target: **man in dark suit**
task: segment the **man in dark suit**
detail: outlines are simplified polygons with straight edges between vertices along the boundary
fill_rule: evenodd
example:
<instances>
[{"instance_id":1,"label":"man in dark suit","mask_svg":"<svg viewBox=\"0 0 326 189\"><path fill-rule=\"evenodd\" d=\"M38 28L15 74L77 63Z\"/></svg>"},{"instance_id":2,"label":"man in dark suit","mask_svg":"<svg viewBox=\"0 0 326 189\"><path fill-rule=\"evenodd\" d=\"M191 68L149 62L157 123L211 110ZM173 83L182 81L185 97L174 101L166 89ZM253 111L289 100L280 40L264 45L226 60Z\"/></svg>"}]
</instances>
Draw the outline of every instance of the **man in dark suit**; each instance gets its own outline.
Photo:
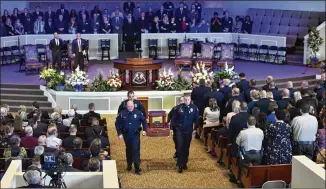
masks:
<instances>
[{"instance_id":1,"label":"man in dark suit","mask_svg":"<svg viewBox=\"0 0 326 189\"><path fill-rule=\"evenodd\" d=\"M47 19L45 23L44 30L45 28L45 33L48 34L53 34L55 32L55 28L54 23L52 18L51 17Z\"/></svg>"},{"instance_id":2,"label":"man in dark suit","mask_svg":"<svg viewBox=\"0 0 326 189\"><path fill-rule=\"evenodd\" d=\"M233 89L229 86L231 81L228 79L224 79L223 82L224 87L219 90L221 92L224 94L224 101L227 102L231 96L232 90Z\"/></svg>"},{"instance_id":3,"label":"man in dark suit","mask_svg":"<svg viewBox=\"0 0 326 189\"><path fill-rule=\"evenodd\" d=\"M247 102L248 103L252 100L250 96L250 92L253 90L259 90L255 87L256 85L256 80L252 79L251 79L249 83L249 87L244 93L245 99Z\"/></svg>"},{"instance_id":4,"label":"man in dark suit","mask_svg":"<svg viewBox=\"0 0 326 189\"><path fill-rule=\"evenodd\" d=\"M229 18L229 12L227 11L224 12L224 16L221 20L223 31L224 32L232 32L233 20L230 16Z\"/></svg>"},{"instance_id":5,"label":"man in dark suit","mask_svg":"<svg viewBox=\"0 0 326 189\"><path fill-rule=\"evenodd\" d=\"M282 99L277 102L277 104L280 110L287 109L288 109L289 105L290 105L294 106L295 102L290 97L290 91L287 89L283 89L282 94Z\"/></svg>"},{"instance_id":6,"label":"man in dark suit","mask_svg":"<svg viewBox=\"0 0 326 189\"><path fill-rule=\"evenodd\" d=\"M33 17L32 17L34 22L35 21L36 21L40 15L43 19L44 15L43 12L40 11L40 6L37 6L35 12L33 12Z\"/></svg>"},{"instance_id":7,"label":"man in dark suit","mask_svg":"<svg viewBox=\"0 0 326 189\"><path fill-rule=\"evenodd\" d=\"M64 4L61 4L60 7L61 8L56 11L56 18L59 18L59 15L63 15L63 20L68 21L69 21L69 11L66 9L65 8Z\"/></svg>"},{"instance_id":8,"label":"man in dark suit","mask_svg":"<svg viewBox=\"0 0 326 189\"><path fill-rule=\"evenodd\" d=\"M78 113L77 114L77 109L78 109L76 104L73 104L71 107L71 109L74 109L75 113L75 118L78 118L79 120L82 119L83 115Z\"/></svg>"},{"instance_id":9,"label":"man in dark suit","mask_svg":"<svg viewBox=\"0 0 326 189\"><path fill-rule=\"evenodd\" d=\"M146 29L148 32L149 23L147 18L146 17L144 11L143 13L142 11L141 16L137 21L137 22L136 26L138 27L137 33L138 32L140 36L141 34L142 33L146 33Z\"/></svg>"},{"instance_id":10,"label":"man in dark suit","mask_svg":"<svg viewBox=\"0 0 326 189\"><path fill-rule=\"evenodd\" d=\"M126 51L133 51L134 47L134 41L136 33L136 26L134 22L131 14L128 14L128 15L125 21L124 22L123 28L124 36L124 40L126 43Z\"/></svg>"},{"instance_id":11,"label":"man in dark suit","mask_svg":"<svg viewBox=\"0 0 326 189\"><path fill-rule=\"evenodd\" d=\"M259 95L260 99L257 103L257 107L260 108L260 112L262 112L268 114L268 109L270 101L271 102L268 98L267 100L267 95L265 90L261 91L260 91Z\"/></svg>"},{"instance_id":12,"label":"man in dark suit","mask_svg":"<svg viewBox=\"0 0 326 189\"><path fill-rule=\"evenodd\" d=\"M51 40L49 46L52 52L52 59L53 67L56 67L59 71L61 70L62 58L62 50L61 52L63 45L63 40L59 38L58 34L56 31L54 34L54 39Z\"/></svg>"},{"instance_id":13,"label":"man in dark suit","mask_svg":"<svg viewBox=\"0 0 326 189\"><path fill-rule=\"evenodd\" d=\"M48 20L49 18L53 19L51 20L54 21L56 17L55 16L55 12L53 11L52 10L51 6L48 6L48 11L45 12L45 20Z\"/></svg>"},{"instance_id":14,"label":"man in dark suit","mask_svg":"<svg viewBox=\"0 0 326 189\"><path fill-rule=\"evenodd\" d=\"M70 153L66 153L63 158L66 165L64 170L66 171L64 172L81 172L81 170L79 170L73 167L72 165L74 160L73 159L73 155Z\"/></svg>"},{"instance_id":15,"label":"man in dark suit","mask_svg":"<svg viewBox=\"0 0 326 189\"><path fill-rule=\"evenodd\" d=\"M133 11L135 7L135 3L131 0L129 0L123 4L123 9L126 14L130 13L133 14Z\"/></svg>"},{"instance_id":16,"label":"man in dark suit","mask_svg":"<svg viewBox=\"0 0 326 189\"><path fill-rule=\"evenodd\" d=\"M167 1L163 3L164 8L167 12L168 15L170 19L173 17L174 6L173 2L172 2L169 0L167 0Z\"/></svg>"},{"instance_id":17,"label":"man in dark suit","mask_svg":"<svg viewBox=\"0 0 326 189\"><path fill-rule=\"evenodd\" d=\"M58 32L60 34L64 34L68 32L68 24L66 20L64 20L63 15L59 15L59 17L56 21L55 24L56 32Z\"/></svg>"},{"instance_id":18,"label":"man in dark suit","mask_svg":"<svg viewBox=\"0 0 326 189\"><path fill-rule=\"evenodd\" d=\"M237 101L242 102L244 101L244 97L240 92L239 88L233 88L232 91L232 97L228 100L226 104L225 113L224 115L228 115L226 114L232 112L232 105L235 100L239 100Z\"/></svg>"},{"instance_id":19,"label":"man in dark suit","mask_svg":"<svg viewBox=\"0 0 326 189\"><path fill-rule=\"evenodd\" d=\"M84 56L86 56L86 51L87 45L85 40L81 38L81 34L79 32L77 35L77 38L73 40L72 45L72 51L73 55L75 58L75 64L79 66L80 70L83 70L84 68Z\"/></svg>"},{"instance_id":20,"label":"man in dark suit","mask_svg":"<svg viewBox=\"0 0 326 189\"><path fill-rule=\"evenodd\" d=\"M279 101L281 99L281 95L280 91L276 88L276 86L274 82L271 82L269 86L270 90L273 94L273 98L275 101Z\"/></svg>"},{"instance_id":21,"label":"man in dark suit","mask_svg":"<svg viewBox=\"0 0 326 189\"><path fill-rule=\"evenodd\" d=\"M80 137L76 137L73 141L73 151L72 149L71 153L74 158L88 158L90 157L90 153L87 151L81 149L83 145L83 141Z\"/></svg>"},{"instance_id":22,"label":"man in dark suit","mask_svg":"<svg viewBox=\"0 0 326 189\"><path fill-rule=\"evenodd\" d=\"M184 5L181 1L179 4L179 8L175 10L175 14L174 16L176 20L176 21L180 23L181 22L183 17L186 17L187 19L188 15L188 10L184 8Z\"/></svg>"},{"instance_id":23,"label":"man in dark suit","mask_svg":"<svg viewBox=\"0 0 326 189\"><path fill-rule=\"evenodd\" d=\"M168 15L168 13L166 9L165 11L163 4L158 11L157 9L156 16L158 16L160 21L162 21L164 16L164 15Z\"/></svg>"},{"instance_id":24,"label":"man in dark suit","mask_svg":"<svg viewBox=\"0 0 326 189\"><path fill-rule=\"evenodd\" d=\"M24 8L23 14L22 12L20 15L20 20L23 24L24 26L27 16L29 13L27 8Z\"/></svg>"},{"instance_id":25,"label":"man in dark suit","mask_svg":"<svg viewBox=\"0 0 326 189\"><path fill-rule=\"evenodd\" d=\"M192 4L195 5L196 11L198 11L199 15L198 21L199 20L201 20L202 6L198 1L199 0L194 0L196 1Z\"/></svg>"},{"instance_id":26,"label":"man in dark suit","mask_svg":"<svg viewBox=\"0 0 326 189\"><path fill-rule=\"evenodd\" d=\"M99 121L101 118L100 114L96 113L95 111L95 107L94 103L90 103L88 107L89 107L89 112L83 115L83 119L88 120L89 120L89 124L91 122L93 118L97 118Z\"/></svg>"},{"instance_id":27,"label":"man in dark suit","mask_svg":"<svg viewBox=\"0 0 326 189\"><path fill-rule=\"evenodd\" d=\"M273 81L273 77L271 76L267 76L266 80L266 84L262 87L262 90L269 91L270 90L269 87L270 83Z\"/></svg>"},{"instance_id":28,"label":"man in dark suit","mask_svg":"<svg viewBox=\"0 0 326 189\"><path fill-rule=\"evenodd\" d=\"M34 32L34 23L31 17L32 17L30 13L28 13L26 17L26 20L24 22L24 28L25 34L33 34Z\"/></svg>"},{"instance_id":29,"label":"man in dark suit","mask_svg":"<svg viewBox=\"0 0 326 189\"><path fill-rule=\"evenodd\" d=\"M154 17L156 16L152 9L152 7L148 7L148 12L146 12L145 17L149 22L153 22Z\"/></svg>"},{"instance_id":30,"label":"man in dark suit","mask_svg":"<svg viewBox=\"0 0 326 189\"><path fill-rule=\"evenodd\" d=\"M236 86L240 89L240 93L244 93L249 87L249 81L247 81L245 77L245 73L241 73L239 74L240 80L240 81L236 83Z\"/></svg>"},{"instance_id":31,"label":"man in dark suit","mask_svg":"<svg viewBox=\"0 0 326 189\"><path fill-rule=\"evenodd\" d=\"M86 16L86 20L90 19L89 18L89 13L86 9L86 7L87 6L83 5L81 7L81 11L80 9L78 16L79 14L79 16L80 21L83 17L82 16L84 13Z\"/></svg>"},{"instance_id":32,"label":"man in dark suit","mask_svg":"<svg viewBox=\"0 0 326 189\"><path fill-rule=\"evenodd\" d=\"M211 98L215 98L220 109L223 108L225 103L224 102L224 94L221 92L219 90L220 87L218 83L214 82L213 84L212 82L212 87L211 91L209 91L205 94L204 99L205 107L208 107L209 105L209 99Z\"/></svg>"},{"instance_id":33,"label":"man in dark suit","mask_svg":"<svg viewBox=\"0 0 326 189\"><path fill-rule=\"evenodd\" d=\"M93 125L95 126L91 126L93 127L93 131L94 135L93 135L87 139L88 141L88 145L90 146L93 140L97 138L99 138L101 141L101 148L107 148L108 145L109 147L109 141L107 137L105 137L102 135L103 129L102 127L98 125Z\"/></svg>"},{"instance_id":34,"label":"man in dark suit","mask_svg":"<svg viewBox=\"0 0 326 189\"><path fill-rule=\"evenodd\" d=\"M191 95L191 99L197 107L199 111L199 116L203 116L203 114L205 106L204 99L205 94L211 90L211 88L206 86L205 84L205 80L204 79L200 79L199 83L199 87L194 88L192 91Z\"/></svg>"},{"instance_id":35,"label":"man in dark suit","mask_svg":"<svg viewBox=\"0 0 326 189\"><path fill-rule=\"evenodd\" d=\"M66 138L62 140L62 146L65 148L73 148L73 142L76 137L77 131L77 126L72 124L69 128L69 130L70 136L69 136Z\"/></svg>"},{"instance_id":36,"label":"man in dark suit","mask_svg":"<svg viewBox=\"0 0 326 189\"><path fill-rule=\"evenodd\" d=\"M248 113L247 112L247 104L246 102L242 102L240 105L240 113L237 114L232 117L229 126L229 140L231 144L232 142L231 153L231 157L237 157L238 153L238 147L236 143L236 139L239 134L241 130L247 127L247 121L250 114Z\"/></svg>"},{"instance_id":37,"label":"man in dark suit","mask_svg":"<svg viewBox=\"0 0 326 189\"><path fill-rule=\"evenodd\" d=\"M81 19L79 21L79 26L78 28L80 33L85 34L90 33L90 23L88 19L87 20L87 16L84 12L84 14L82 14Z\"/></svg>"},{"instance_id":38,"label":"man in dark suit","mask_svg":"<svg viewBox=\"0 0 326 189\"><path fill-rule=\"evenodd\" d=\"M296 108L298 108L302 109L305 104L308 104L314 108L314 111L316 111L318 106L318 102L317 99L310 96L308 90L306 89L302 89L304 90L301 90L302 99L298 100L296 104Z\"/></svg>"}]
</instances>

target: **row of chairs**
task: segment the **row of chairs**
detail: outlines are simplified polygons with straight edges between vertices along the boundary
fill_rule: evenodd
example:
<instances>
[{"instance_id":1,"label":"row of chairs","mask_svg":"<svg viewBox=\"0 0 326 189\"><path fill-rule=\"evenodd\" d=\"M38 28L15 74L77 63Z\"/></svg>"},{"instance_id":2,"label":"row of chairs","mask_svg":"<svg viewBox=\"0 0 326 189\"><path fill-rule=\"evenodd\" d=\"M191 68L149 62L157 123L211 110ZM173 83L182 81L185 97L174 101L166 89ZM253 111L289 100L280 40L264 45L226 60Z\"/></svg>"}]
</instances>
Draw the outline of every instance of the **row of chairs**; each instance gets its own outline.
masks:
<instances>
[{"instance_id":1,"label":"row of chairs","mask_svg":"<svg viewBox=\"0 0 326 189\"><path fill-rule=\"evenodd\" d=\"M253 16L264 16L277 17L294 18L301 19L299 18L308 19L316 19L322 21L326 20L325 19L325 12L307 11L290 10L272 9L263 9L249 8L248 11L248 15Z\"/></svg>"},{"instance_id":2,"label":"row of chairs","mask_svg":"<svg viewBox=\"0 0 326 189\"><path fill-rule=\"evenodd\" d=\"M277 17L263 16L265 17L259 16L255 16L253 19L254 24L258 24L273 25L290 26L307 27L311 28L313 27L317 27L320 23L318 19L303 19L293 18L281 17Z\"/></svg>"}]
</instances>

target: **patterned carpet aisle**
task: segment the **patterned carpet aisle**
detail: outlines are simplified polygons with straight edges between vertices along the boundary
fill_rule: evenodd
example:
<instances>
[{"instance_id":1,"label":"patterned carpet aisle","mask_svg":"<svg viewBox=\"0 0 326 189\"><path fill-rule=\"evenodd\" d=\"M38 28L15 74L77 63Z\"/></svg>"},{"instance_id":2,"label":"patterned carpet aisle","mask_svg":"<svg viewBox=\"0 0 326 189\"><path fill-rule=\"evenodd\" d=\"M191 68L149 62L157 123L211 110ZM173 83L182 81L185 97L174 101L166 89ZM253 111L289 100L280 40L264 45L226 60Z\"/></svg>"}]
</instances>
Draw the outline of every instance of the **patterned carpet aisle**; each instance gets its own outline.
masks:
<instances>
[{"instance_id":1,"label":"patterned carpet aisle","mask_svg":"<svg viewBox=\"0 0 326 189\"><path fill-rule=\"evenodd\" d=\"M117 136L114 125L115 117L110 115L111 116L105 116L107 120L109 137L111 145L111 151L112 159L116 159L117 163L118 173L120 177L123 188L235 188L236 186L228 181L228 173L229 171L223 168L219 168L216 163L216 159L209 157L206 153L202 143L197 140L193 140L191 144L190 155L190 160L188 164L188 170L181 174L177 173L175 165L175 160L173 159L174 149L173 141L171 137L141 137L141 155L143 174L140 176L134 174L134 168L132 172L126 171L125 148L123 140L120 141Z\"/></svg>"}]
</instances>

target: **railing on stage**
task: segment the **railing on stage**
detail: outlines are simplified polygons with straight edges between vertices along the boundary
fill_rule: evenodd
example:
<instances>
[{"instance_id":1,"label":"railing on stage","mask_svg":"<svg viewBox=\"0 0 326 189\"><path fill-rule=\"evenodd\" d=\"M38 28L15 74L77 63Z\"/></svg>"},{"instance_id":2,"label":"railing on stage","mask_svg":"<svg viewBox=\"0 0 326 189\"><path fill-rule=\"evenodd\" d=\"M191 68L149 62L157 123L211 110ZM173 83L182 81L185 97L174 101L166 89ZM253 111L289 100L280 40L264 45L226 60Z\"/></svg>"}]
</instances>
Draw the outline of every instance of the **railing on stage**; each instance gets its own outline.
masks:
<instances>
[{"instance_id":1,"label":"railing on stage","mask_svg":"<svg viewBox=\"0 0 326 189\"><path fill-rule=\"evenodd\" d=\"M110 59L116 59L119 57L118 34L82 34L81 37L86 40L89 40L89 59L101 60L102 53L101 50L101 44L100 40L104 39L109 40L110 40ZM50 40L54 38L52 34L42 34L40 35L25 35L5 37L1 37L1 48L6 47L15 46L19 44L21 46L29 44L42 44L46 45L49 44ZM70 40L71 43L75 38L76 40L76 34L60 34L59 37L64 40Z\"/></svg>"},{"instance_id":2,"label":"railing on stage","mask_svg":"<svg viewBox=\"0 0 326 189\"><path fill-rule=\"evenodd\" d=\"M119 184L118 179L116 164L115 160L103 160L103 172L68 172L64 173L64 177L63 178L68 188L119 188ZM15 188L23 186L27 186L23 178L22 165L22 160L12 160L10 165L6 172L1 181L1 188ZM48 175L45 179L45 185L48 186L51 179ZM45 173L43 171L42 176L45 176Z\"/></svg>"},{"instance_id":3,"label":"railing on stage","mask_svg":"<svg viewBox=\"0 0 326 189\"><path fill-rule=\"evenodd\" d=\"M207 40L211 42L222 43L237 43L235 44L245 43L249 45L251 44L255 44L259 46L264 45L280 47L286 47L286 37L279 36L261 35L248 34L228 33L169 33L168 35L164 33L146 33L141 36L142 51L143 49L142 56L143 58L147 58L149 54L148 41L150 39L158 39L158 48L157 52L159 58L168 58L168 39L177 39L179 44L180 43L184 42L184 39L196 39L204 42Z\"/></svg>"}]
</instances>

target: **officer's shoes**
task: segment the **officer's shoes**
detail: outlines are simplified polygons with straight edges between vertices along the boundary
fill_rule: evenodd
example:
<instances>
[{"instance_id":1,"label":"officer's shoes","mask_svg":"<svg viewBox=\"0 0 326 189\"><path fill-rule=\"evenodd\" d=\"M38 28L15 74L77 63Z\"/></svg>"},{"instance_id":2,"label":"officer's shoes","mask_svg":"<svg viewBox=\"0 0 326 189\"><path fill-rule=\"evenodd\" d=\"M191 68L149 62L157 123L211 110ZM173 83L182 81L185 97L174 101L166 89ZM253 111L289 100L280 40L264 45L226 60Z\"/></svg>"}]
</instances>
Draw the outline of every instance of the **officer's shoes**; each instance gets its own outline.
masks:
<instances>
[{"instance_id":1,"label":"officer's shoes","mask_svg":"<svg viewBox=\"0 0 326 189\"><path fill-rule=\"evenodd\" d=\"M178 168L178 173L182 173L183 171L183 169L180 165Z\"/></svg>"},{"instance_id":2,"label":"officer's shoes","mask_svg":"<svg viewBox=\"0 0 326 189\"><path fill-rule=\"evenodd\" d=\"M188 168L186 164L184 167L183 165L183 170L187 170Z\"/></svg>"},{"instance_id":3,"label":"officer's shoes","mask_svg":"<svg viewBox=\"0 0 326 189\"><path fill-rule=\"evenodd\" d=\"M127 166L127 171L131 171L132 170L132 166L130 165Z\"/></svg>"},{"instance_id":4,"label":"officer's shoes","mask_svg":"<svg viewBox=\"0 0 326 189\"><path fill-rule=\"evenodd\" d=\"M136 170L135 169L135 174L140 175L142 174L142 169L140 168Z\"/></svg>"}]
</instances>

